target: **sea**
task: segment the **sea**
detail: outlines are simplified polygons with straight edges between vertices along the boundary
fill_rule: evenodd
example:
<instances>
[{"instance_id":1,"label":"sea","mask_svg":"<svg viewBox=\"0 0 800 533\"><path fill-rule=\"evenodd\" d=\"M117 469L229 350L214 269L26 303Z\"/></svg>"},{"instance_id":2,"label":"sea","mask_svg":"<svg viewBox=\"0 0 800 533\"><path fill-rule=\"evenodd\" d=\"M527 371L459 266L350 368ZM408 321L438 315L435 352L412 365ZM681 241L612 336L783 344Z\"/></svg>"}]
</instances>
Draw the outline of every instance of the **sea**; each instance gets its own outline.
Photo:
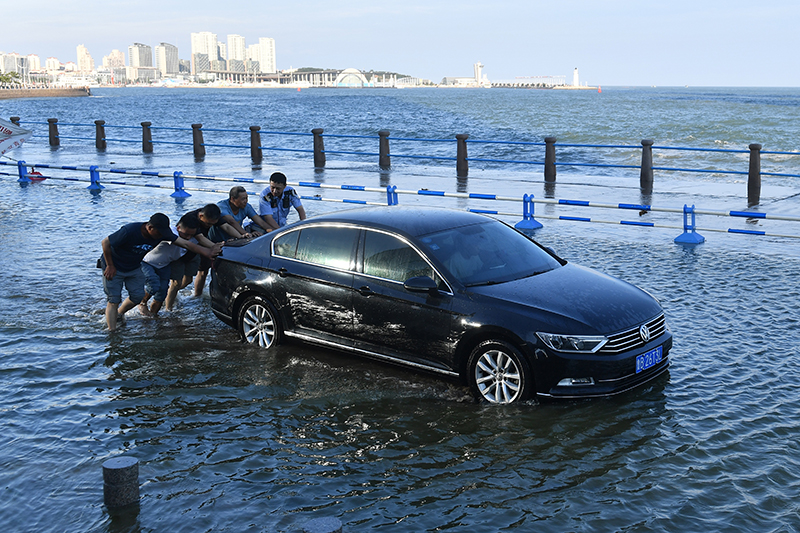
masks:
<instances>
[{"instance_id":1,"label":"sea","mask_svg":"<svg viewBox=\"0 0 800 533\"><path fill-rule=\"evenodd\" d=\"M0 525L11 532L298 532L318 519L338 520L345 532L377 531L800 532L800 177L800 88L604 87L600 90L438 89L97 88L85 98L36 98L0 101L0 118L18 117L35 135L0 168ZM222 199L236 183L257 194L276 170L297 186L309 216L387 201L386 187L397 187L399 203L494 211L509 224L523 220L523 196L534 195L534 215L543 225L533 236L566 259L634 283L659 298L674 336L669 374L637 390L605 399L498 406L476 403L460 383L317 347L289 343L270 353L242 344L235 331L213 317L208 298L181 291L176 308L153 320L133 312L115 333L104 329L101 273L95 266L102 239L123 225L162 211L175 221L185 211ZM103 504L103 462L121 455L139 460L140 501L136 506L114 511ZM747 205L749 145L761 144L762 191L758 205ZM640 187L641 140L653 140L653 190ZM543 180L544 137L556 137L557 181ZM468 134L469 176L456 175L456 134ZM173 198L173 178L124 174L118 170L184 175L187 198ZM674 243L692 221L683 208L697 209L694 232L706 240L693 246ZM322 127L327 163L314 168L311 131ZM378 167L379 130L390 130L391 169ZM48 176L42 182L18 183L16 159ZM191 124L203 124L206 156L197 160L193 154ZM250 126L261 127L262 162L250 159ZM152 123L153 153L142 153L141 122ZM106 151L95 148L95 120L105 120ZM48 145L48 118L58 118L60 146ZM90 165L99 168L102 191L89 189ZM664 209L614 209L597 204L650 206Z\"/></svg>"}]
</instances>

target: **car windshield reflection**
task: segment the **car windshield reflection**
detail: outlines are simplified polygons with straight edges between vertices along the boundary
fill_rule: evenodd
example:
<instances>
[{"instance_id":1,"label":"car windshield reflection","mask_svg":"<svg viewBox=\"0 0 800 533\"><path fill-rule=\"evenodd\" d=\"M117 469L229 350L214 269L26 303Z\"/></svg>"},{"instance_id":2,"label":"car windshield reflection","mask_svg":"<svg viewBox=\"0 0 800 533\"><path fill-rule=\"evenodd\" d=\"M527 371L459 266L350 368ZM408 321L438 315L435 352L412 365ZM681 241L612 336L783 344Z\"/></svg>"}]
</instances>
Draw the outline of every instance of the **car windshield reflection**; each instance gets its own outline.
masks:
<instances>
[{"instance_id":1,"label":"car windshield reflection","mask_svg":"<svg viewBox=\"0 0 800 533\"><path fill-rule=\"evenodd\" d=\"M560 266L559 262L523 235L502 223L489 221L482 223L458 227L426 235L419 239L426 248L426 252L438 259L459 282L466 286L488 285L507 282L531 276L552 270Z\"/></svg>"}]
</instances>

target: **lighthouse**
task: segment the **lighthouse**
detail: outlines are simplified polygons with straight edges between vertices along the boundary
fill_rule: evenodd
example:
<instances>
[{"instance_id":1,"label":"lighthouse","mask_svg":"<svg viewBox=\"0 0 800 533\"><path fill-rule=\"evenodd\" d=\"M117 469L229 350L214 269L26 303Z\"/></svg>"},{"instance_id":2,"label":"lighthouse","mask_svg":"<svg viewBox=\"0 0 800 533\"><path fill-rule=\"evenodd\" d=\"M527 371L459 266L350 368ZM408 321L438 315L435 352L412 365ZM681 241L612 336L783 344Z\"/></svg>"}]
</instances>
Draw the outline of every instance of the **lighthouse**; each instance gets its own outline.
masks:
<instances>
[{"instance_id":1,"label":"lighthouse","mask_svg":"<svg viewBox=\"0 0 800 533\"><path fill-rule=\"evenodd\" d=\"M578 68L575 68L573 72L573 79L572 86L574 87L578 87L579 85L579 77Z\"/></svg>"}]
</instances>

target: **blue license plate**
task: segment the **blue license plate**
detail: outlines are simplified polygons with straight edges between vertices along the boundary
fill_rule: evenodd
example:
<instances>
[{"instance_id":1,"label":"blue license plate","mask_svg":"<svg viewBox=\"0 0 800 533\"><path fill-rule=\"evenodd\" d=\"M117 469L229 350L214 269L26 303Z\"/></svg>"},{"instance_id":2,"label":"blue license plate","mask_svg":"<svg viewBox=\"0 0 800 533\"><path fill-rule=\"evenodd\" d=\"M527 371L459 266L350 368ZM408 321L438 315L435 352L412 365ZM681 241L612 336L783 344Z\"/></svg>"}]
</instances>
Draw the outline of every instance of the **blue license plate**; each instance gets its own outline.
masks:
<instances>
[{"instance_id":1,"label":"blue license plate","mask_svg":"<svg viewBox=\"0 0 800 533\"><path fill-rule=\"evenodd\" d=\"M646 353L636 357L636 373L641 372L661 362L662 360L662 347L660 346Z\"/></svg>"}]
</instances>

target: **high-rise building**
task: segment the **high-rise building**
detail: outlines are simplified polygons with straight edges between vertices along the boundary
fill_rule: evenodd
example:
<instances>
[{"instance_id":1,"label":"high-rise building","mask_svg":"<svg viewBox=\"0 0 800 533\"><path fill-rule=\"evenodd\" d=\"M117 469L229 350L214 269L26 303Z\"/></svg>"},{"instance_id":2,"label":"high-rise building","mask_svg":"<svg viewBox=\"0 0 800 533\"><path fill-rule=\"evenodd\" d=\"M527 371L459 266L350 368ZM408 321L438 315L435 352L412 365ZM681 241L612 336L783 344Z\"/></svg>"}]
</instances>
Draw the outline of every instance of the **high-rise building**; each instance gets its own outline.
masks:
<instances>
[{"instance_id":1,"label":"high-rise building","mask_svg":"<svg viewBox=\"0 0 800 533\"><path fill-rule=\"evenodd\" d=\"M92 72L95 68L95 63L92 57L85 46L81 44L77 46L77 70L82 73L88 73Z\"/></svg>"},{"instance_id":2,"label":"high-rise building","mask_svg":"<svg viewBox=\"0 0 800 533\"><path fill-rule=\"evenodd\" d=\"M219 51L217 45L217 35L209 32L190 33L191 40L192 74L196 74L202 71L196 63L196 59L200 55L205 55L205 61L203 64L205 70L210 69L210 61L218 59Z\"/></svg>"},{"instance_id":3,"label":"high-rise building","mask_svg":"<svg viewBox=\"0 0 800 533\"><path fill-rule=\"evenodd\" d=\"M31 72L37 71L41 71L41 61L39 56L35 54L31 54L27 56L28 67Z\"/></svg>"},{"instance_id":4,"label":"high-rise building","mask_svg":"<svg viewBox=\"0 0 800 533\"><path fill-rule=\"evenodd\" d=\"M135 43L128 47L129 66L137 68L142 67L153 67L153 57L152 48L148 45L139 43Z\"/></svg>"},{"instance_id":5,"label":"high-rise building","mask_svg":"<svg viewBox=\"0 0 800 533\"><path fill-rule=\"evenodd\" d=\"M228 60L238 60L243 61L247 59L247 49L244 37L236 34L227 35L227 42Z\"/></svg>"},{"instance_id":6,"label":"high-rise building","mask_svg":"<svg viewBox=\"0 0 800 533\"><path fill-rule=\"evenodd\" d=\"M179 65L178 50L176 46L163 42L155 48L155 65L163 77L169 77L177 75L179 72Z\"/></svg>"},{"instance_id":7,"label":"high-rise building","mask_svg":"<svg viewBox=\"0 0 800 533\"><path fill-rule=\"evenodd\" d=\"M114 49L108 56L104 56L102 60L102 66L105 68L110 70L116 68L120 68L125 66L125 57L123 53L118 49Z\"/></svg>"},{"instance_id":8,"label":"high-rise building","mask_svg":"<svg viewBox=\"0 0 800 533\"><path fill-rule=\"evenodd\" d=\"M54 57L48 57L45 62L45 71L51 72L58 71L62 69L62 65L58 59Z\"/></svg>"},{"instance_id":9,"label":"high-rise building","mask_svg":"<svg viewBox=\"0 0 800 533\"><path fill-rule=\"evenodd\" d=\"M263 73L277 73L276 64L275 40L271 38L259 38L260 59L261 71Z\"/></svg>"},{"instance_id":10,"label":"high-rise building","mask_svg":"<svg viewBox=\"0 0 800 533\"><path fill-rule=\"evenodd\" d=\"M217 59L220 60L226 61L227 59L227 47L225 43L223 42L218 42L217 45Z\"/></svg>"}]
</instances>

